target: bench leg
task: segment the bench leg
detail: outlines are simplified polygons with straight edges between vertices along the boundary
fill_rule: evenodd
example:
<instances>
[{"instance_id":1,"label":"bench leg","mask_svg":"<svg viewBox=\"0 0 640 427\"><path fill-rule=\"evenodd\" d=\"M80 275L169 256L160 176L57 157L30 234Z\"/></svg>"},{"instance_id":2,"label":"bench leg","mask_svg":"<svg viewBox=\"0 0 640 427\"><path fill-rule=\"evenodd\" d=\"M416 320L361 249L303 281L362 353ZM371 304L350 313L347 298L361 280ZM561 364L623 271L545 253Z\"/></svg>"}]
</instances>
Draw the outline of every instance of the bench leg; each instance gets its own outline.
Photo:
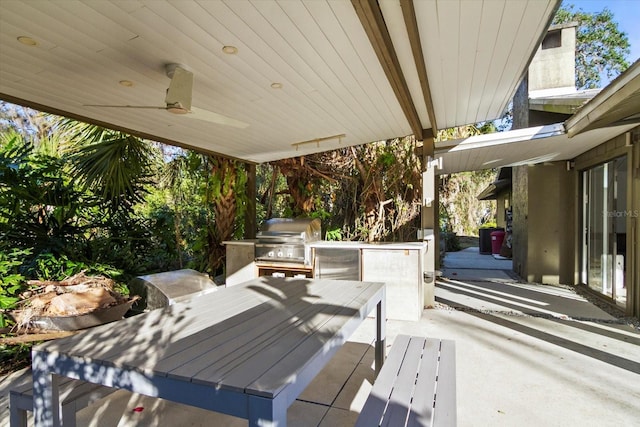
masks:
<instances>
[{"instance_id":1,"label":"bench leg","mask_svg":"<svg viewBox=\"0 0 640 427\"><path fill-rule=\"evenodd\" d=\"M27 396L20 394L14 394L11 390L9 394L10 418L10 427L27 427L27 411L33 411L33 400L31 396Z\"/></svg>"},{"instance_id":2,"label":"bench leg","mask_svg":"<svg viewBox=\"0 0 640 427\"><path fill-rule=\"evenodd\" d=\"M60 416L58 378L50 370L50 363L54 363L47 358L48 354L32 350L33 397L33 401L34 423L36 427L60 427Z\"/></svg>"},{"instance_id":3,"label":"bench leg","mask_svg":"<svg viewBox=\"0 0 640 427\"><path fill-rule=\"evenodd\" d=\"M27 411L20 409L14 408L10 408L10 427L27 427Z\"/></svg>"},{"instance_id":4,"label":"bench leg","mask_svg":"<svg viewBox=\"0 0 640 427\"><path fill-rule=\"evenodd\" d=\"M62 427L76 427L76 410L81 408L77 408L75 402L71 402L66 404L62 405L61 411L62 421Z\"/></svg>"},{"instance_id":5,"label":"bench leg","mask_svg":"<svg viewBox=\"0 0 640 427\"><path fill-rule=\"evenodd\" d=\"M19 408L11 402L10 405L10 427L27 427L27 412L24 408Z\"/></svg>"},{"instance_id":6,"label":"bench leg","mask_svg":"<svg viewBox=\"0 0 640 427\"><path fill-rule=\"evenodd\" d=\"M10 394L10 427L27 427L27 411L31 411L33 408L33 402L32 398ZM65 427L76 427L76 411L81 408L77 408L75 402L71 402L66 404L62 405L62 425Z\"/></svg>"}]
</instances>

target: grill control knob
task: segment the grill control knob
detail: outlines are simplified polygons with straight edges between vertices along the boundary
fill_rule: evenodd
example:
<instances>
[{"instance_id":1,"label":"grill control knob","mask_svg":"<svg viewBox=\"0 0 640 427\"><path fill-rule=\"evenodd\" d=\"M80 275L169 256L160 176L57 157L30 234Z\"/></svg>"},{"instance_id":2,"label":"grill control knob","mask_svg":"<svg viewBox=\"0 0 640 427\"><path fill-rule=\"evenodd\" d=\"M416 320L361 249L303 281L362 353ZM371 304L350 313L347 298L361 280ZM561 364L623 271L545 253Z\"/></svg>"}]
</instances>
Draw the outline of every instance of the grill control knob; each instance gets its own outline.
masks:
<instances>
[{"instance_id":1,"label":"grill control knob","mask_svg":"<svg viewBox=\"0 0 640 427\"><path fill-rule=\"evenodd\" d=\"M283 256L283 252L279 251L277 254L278 259L279 258L282 258Z\"/></svg>"},{"instance_id":2,"label":"grill control knob","mask_svg":"<svg viewBox=\"0 0 640 427\"><path fill-rule=\"evenodd\" d=\"M268 257L274 257L274 253L273 251L269 251L268 253Z\"/></svg>"}]
</instances>

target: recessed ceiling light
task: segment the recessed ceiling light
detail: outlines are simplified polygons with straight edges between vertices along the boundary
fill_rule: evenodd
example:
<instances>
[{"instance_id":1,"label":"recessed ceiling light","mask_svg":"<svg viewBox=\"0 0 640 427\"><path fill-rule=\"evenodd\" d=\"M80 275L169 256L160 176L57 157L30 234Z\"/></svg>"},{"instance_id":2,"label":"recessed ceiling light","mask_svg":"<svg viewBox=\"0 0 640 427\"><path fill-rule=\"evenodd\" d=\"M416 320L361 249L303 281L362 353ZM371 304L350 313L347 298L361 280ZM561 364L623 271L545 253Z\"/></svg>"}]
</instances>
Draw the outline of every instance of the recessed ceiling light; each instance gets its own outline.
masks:
<instances>
[{"instance_id":1,"label":"recessed ceiling light","mask_svg":"<svg viewBox=\"0 0 640 427\"><path fill-rule=\"evenodd\" d=\"M238 50L235 46L226 45L228 46L223 46L222 51L227 54L235 54L239 51Z\"/></svg>"},{"instance_id":2,"label":"recessed ceiling light","mask_svg":"<svg viewBox=\"0 0 640 427\"><path fill-rule=\"evenodd\" d=\"M20 36L16 39L21 43L28 46L37 46L38 44L38 42L32 38L27 36Z\"/></svg>"},{"instance_id":3,"label":"recessed ceiling light","mask_svg":"<svg viewBox=\"0 0 640 427\"><path fill-rule=\"evenodd\" d=\"M123 80L119 81L119 84L126 87L131 87L135 84L131 81L129 80Z\"/></svg>"},{"instance_id":4,"label":"recessed ceiling light","mask_svg":"<svg viewBox=\"0 0 640 427\"><path fill-rule=\"evenodd\" d=\"M271 84L271 88L276 89L281 89L283 86L283 84L278 82L275 82Z\"/></svg>"}]
</instances>

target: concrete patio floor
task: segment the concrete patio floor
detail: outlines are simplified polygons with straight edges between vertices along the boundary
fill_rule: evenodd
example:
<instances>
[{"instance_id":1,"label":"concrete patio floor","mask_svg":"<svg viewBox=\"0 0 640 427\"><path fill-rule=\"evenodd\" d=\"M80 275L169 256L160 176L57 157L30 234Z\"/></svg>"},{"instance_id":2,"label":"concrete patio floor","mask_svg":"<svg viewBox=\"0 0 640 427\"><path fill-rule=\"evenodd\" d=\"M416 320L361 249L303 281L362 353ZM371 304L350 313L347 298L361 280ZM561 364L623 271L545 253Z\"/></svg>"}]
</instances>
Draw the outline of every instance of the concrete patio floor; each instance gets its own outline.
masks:
<instances>
[{"instance_id":1,"label":"concrete patio floor","mask_svg":"<svg viewBox=\"0 0 640 427\"><path fill-rule=\"evenodd\" d=\"M519 283L501 260L497 268L488 259L476 259L482 266L473 266L473 254L452 253L445 258L445 267L436 287L437 308L425 310L419 322L388 320L387 325L387 343L390 347L397 334L415 334L456 340L458 426L637 426L640 419L640 330L595 306L568 288L533 284ZM368 318L288 411L288 426L352 426L370 389L373 378L373 346L375 327L373 319ZM78 412L78 426L247 426L247 421L160 400L119 391ZM5 379L0 384L1 425L8 425L7 391L10 383ZM456 263L456 255L467 258L461 268Z\"/></svg>"}]
</instances>

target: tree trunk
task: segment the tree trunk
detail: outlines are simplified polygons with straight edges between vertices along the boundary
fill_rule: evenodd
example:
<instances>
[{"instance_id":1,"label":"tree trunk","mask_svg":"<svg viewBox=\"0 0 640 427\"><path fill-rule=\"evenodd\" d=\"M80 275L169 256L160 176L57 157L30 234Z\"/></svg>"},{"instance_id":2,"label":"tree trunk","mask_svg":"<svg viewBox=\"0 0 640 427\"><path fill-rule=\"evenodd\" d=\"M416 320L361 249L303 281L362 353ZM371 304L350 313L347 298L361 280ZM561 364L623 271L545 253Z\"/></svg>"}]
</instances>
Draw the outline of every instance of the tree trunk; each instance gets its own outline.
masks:
<instances>
[{"instance_id":1,"label":"tree trunk","mask_svg":"<svg viewBox=\"0 0 640 427\"><path fill-rule=\"evenodd\" d=\"M312 170L305 165L305 157L296 157L298 158L283 159L275 163L278 167L280 171L286 178L288 186L288 190L291 197L290 206L294 216L309 215L315 209L314 194L314 183L317 178Z\"/></svg>"},{"instance_id":2,"label":"tree trunk","mask_svg":"<svg viewBox=\"0 0 640 427\"><path fill-rule=\"evenodd\" d=\"M210 157L211 171L214 184L213 199L214 223L209 225L208 239L209 247L208 266L213 274L224 265L225 253L225 249L221 242L232 239L234 233L237 208L236 201L236 187L239 164L234 160L218 157Z\"/></svg>"}]
</instances>

